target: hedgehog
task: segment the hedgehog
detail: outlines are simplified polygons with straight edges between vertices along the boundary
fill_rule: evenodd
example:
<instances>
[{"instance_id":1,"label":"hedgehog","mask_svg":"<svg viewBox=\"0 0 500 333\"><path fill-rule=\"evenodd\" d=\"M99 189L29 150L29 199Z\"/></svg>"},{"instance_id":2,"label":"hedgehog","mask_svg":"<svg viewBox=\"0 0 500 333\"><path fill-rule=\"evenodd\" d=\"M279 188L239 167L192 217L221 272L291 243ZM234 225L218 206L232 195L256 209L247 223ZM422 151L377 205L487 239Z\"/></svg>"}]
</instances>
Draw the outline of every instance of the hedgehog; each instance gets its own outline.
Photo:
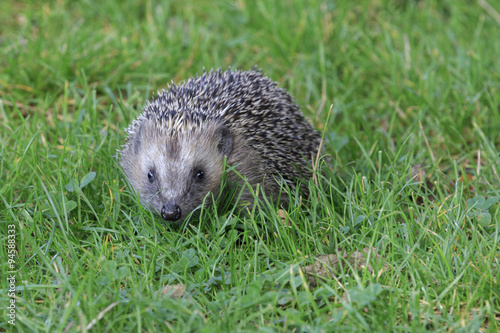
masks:
<instances>
[{"instance_id":1,"label":"hedgehog","mask_svg":"<svg viewBox=\"0 0 500 333\"><path fill-rule=\"evenodd\" d=\"M237 172L227 172L227 184L239 184L243 188L240 202L252 203L255 197L248 188L249 184L254 190L259 183L265 195L284 207L288 207L288 195L280 195L284 184L294 190L299 181L312 177L311 158L318 153L321 137L306 120L289 93L256 69L246 71L232 70L223 71L219 70L205 72L178 85L171 84L146 103L141 114L127 127L128 138L121 151L120 164L133 189L139 194L141 204L158 214L170 224L181 224L191 212L207 203L207 194L212 193L212 198L221 194L221 184L225 170L224 165L234 167Z\"/></svg>"}]
</instances>

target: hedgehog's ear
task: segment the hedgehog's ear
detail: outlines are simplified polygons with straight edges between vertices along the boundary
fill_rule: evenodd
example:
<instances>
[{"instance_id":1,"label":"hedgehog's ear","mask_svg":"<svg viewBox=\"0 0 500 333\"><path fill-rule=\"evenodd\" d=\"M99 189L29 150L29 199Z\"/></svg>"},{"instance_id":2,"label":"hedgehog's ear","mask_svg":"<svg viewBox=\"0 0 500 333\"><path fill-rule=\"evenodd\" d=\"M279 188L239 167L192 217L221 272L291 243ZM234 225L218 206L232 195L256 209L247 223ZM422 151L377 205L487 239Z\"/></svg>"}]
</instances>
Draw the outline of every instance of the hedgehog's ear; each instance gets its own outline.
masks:
<instances>
[{"instance_id":1,"label":"hedgehog's ear","mask_svg":"<svg viewBox=\"0 0 500 333\"><path fill-rule=\"evenodd\" d=\"M135 130L135 134L133 140L133 145L135 153L138 154L141 146L142 132L143 126L142 124Z\"/></svg>"},{"instance_id":2,"label":"hedgehog's ear","mask_svg":"<svg viewBox=\"0 0 500 333\"><path fill-rule=\"evenodd\" d=\"M227 127L223 126L221 126L216 130L215 134L218 144L218 148L221 153L229 157L232 151L233 147L233 138L232 134Z\"/></svg>"}]
</instances>

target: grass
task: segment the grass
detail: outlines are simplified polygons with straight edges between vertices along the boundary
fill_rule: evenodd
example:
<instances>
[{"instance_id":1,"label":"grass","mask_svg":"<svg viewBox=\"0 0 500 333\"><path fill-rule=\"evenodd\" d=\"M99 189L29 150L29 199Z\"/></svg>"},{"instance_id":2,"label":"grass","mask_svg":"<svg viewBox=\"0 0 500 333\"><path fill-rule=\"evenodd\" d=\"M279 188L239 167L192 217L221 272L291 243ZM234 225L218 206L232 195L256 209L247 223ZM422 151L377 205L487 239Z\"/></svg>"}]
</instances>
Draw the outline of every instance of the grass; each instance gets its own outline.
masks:
<instances>
[{"instance_id":1,"label":"grass","mask_svg":"<svg viewBox=\"0 0 500 333\"><path fill-rule=\"evenodd\" d=\"M295 1L160 1L36 1L0 1L0 178L0 227L1 231L0 331L35 332L263 331L328 332L332 331L417 332L425 331L496 332L500 330L500 175L500 66L499 7L495 1ZM288 225L266 201L240 216L207 208L198 222L174 230L142 208L128 188L116 161L117 151L125 139L123 130L137 114L152 92L201 72L203 68L250 68L255 65L289 91L316 128L325 131L325 150L331 157L331 168L317 184L310 182L311 200L298 200L286 213ZM341 257L366 249L378 249L360 265L343 263L326 282L314 289L298 266L308 265L316 255L331 254ZM9 322L10 288L9 271L15 276L15 327ZM162 288L178 284L180 299L160 294ZM326 125L329 106L333 112Z\"/></svg>"}]
</instances>

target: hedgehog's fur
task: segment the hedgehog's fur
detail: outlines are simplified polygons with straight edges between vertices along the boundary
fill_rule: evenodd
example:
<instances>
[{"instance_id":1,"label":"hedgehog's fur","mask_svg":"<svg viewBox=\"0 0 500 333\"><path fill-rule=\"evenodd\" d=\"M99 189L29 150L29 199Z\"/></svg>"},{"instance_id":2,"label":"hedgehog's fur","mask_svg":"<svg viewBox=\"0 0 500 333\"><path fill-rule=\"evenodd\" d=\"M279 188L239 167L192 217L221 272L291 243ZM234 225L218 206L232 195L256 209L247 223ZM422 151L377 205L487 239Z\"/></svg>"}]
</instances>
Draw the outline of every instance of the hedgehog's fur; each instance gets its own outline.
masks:
<instances>
[{"instance_id":1,"label":"hedgehog's fur","mask_svg":"<svg viewBox=\"0 0 500 333\"><path fill-rule=\"evenodd\" d=\"M229 166L236 166L236 170L254 187L261 182L267 195L277 199L280 192L280 175L285 180L290 188L294 188L297 180L311 178L311 157L317 154L321 137L304 118L288 93L257 70L244 71L218 71L205 73L177 86L172 84L147 103L140 115L127 129L129 137L121 152L121 164L132 186L139 194L142 203L162 215L164 219L179 223L192 211L202 204L207 193L218 194L222 177L224 155ZM242 183L241 178L231 171L227 176L230 183ZM253 196L245 191L242 200L252 202ZM287 206L286 195L281 197L281 203Z\"/></svg>"}]
</instances>

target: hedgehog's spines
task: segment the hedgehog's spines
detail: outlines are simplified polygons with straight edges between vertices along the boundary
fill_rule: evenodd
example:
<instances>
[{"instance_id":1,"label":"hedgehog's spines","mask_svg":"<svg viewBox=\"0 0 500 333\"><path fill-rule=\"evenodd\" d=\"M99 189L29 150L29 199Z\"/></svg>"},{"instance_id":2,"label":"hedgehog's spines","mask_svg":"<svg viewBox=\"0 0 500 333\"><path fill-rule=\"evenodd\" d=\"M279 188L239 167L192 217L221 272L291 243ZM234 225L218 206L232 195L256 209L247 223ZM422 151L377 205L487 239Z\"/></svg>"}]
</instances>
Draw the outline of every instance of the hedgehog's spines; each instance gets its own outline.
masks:
<instances>
[{"instance_id":1,"label":"hedgehog's spines","mask_svg":"<svg viewBox=\"0 0 500 333\"><path fill-rule=\"evenodd\" d=\"M317 153L320 137L307 122L290 95L275 82L264 76L258 68L254 67L248 71L212 69L208 72L203 67L203 73L177 85L172 82L167 89L159 91L143 109L143 118L139 117L128 129L129 133L134 133L140 122L156 120L156 128L165 135L170 136L204 129L206 122L219 121L230 130L241 135L248 145L266 159L266 168L274 174L281 174L287 179L295 178L298 174L291 161L301 165L305 169L307 163L303 158Z\"/></svg>"}]
</instances>

